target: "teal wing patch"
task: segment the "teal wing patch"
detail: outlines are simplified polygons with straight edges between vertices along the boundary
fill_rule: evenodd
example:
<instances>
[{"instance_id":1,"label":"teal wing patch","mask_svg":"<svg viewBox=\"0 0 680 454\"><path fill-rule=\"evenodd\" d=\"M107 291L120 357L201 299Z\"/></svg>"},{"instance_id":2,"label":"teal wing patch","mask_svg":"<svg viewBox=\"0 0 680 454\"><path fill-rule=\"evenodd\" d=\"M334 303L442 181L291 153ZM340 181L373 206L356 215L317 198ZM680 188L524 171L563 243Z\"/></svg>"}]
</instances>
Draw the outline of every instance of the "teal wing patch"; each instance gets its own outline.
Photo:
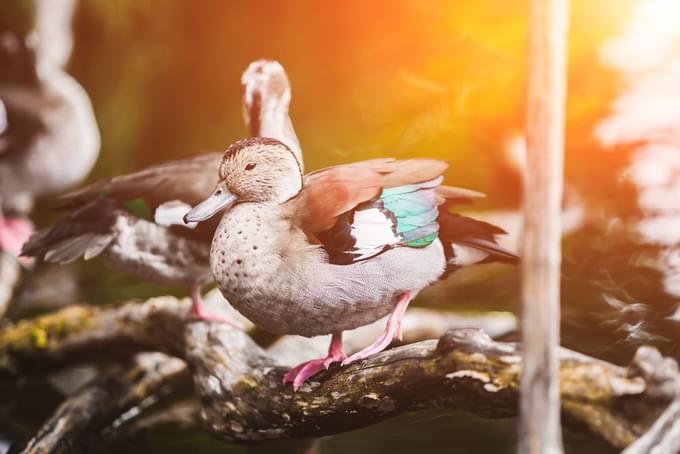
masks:
<instances>
[{"instance_id":1,"label":"teal wing patch","mask_svg":"<svg viewBox=\"0 0 680 454\"><path fill-rule=\"evenodd\" d=\"M439 177L422 183L408 185L383 190L380 197L385 208L393 214L396 220L396 231L401 237L400 245L411 247L426 247L438 238L439 225L437 221L438 211L435 189L441 184L443 177Z\"/></svg>"},{"instance_id":2,"label":"teal wing patch","mask_svg":"<svg viewBox=\"0 0 680 454\"><path fill-rule=\"evenodd\" d=\"M317 235L328 255L331 264L349 264L368 259L396 247L404 247L423 248L433 243L438 237L439 228L436 190L442 180L442 176L425 182L384 189L379 197L361 204L349 211L340 215L334 227Z\"/></svg>"}]
</instances>

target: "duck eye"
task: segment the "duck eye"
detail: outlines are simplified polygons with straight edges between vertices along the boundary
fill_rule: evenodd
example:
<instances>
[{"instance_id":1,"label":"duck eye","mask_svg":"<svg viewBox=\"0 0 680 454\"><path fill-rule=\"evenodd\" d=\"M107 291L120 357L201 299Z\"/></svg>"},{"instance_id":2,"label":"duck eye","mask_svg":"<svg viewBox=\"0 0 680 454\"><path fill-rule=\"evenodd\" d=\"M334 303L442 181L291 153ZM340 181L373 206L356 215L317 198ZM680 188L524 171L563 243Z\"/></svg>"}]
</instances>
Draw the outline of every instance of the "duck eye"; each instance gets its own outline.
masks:
<instances>
[{"instance_id":1,"label":"duck eye","mask_svg":"<svg viewBox=\"0 0 680 454\"><path fill-rule=\"evenodd\" d=\"M245 168L246 172L247 171L254 169L256 167L256 163L248 163Z\"/></svg>"}]
</instances>

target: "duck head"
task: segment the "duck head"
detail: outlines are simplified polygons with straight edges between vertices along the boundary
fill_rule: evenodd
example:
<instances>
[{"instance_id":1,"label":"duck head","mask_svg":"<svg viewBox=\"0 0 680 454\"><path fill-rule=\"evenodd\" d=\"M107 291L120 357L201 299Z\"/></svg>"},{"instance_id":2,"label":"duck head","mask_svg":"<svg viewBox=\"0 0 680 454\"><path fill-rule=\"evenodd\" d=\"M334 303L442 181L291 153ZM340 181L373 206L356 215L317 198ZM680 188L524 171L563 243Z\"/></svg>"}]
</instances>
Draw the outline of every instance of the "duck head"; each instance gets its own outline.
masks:
<instances>
[{"instance_id":1,"label":"duck head","mask_svg":"<svg viewBox=\"0 0 680 454\"><path fill-rule=\"evenodd\" d=\"M249 65L243 74L241 80L243 96L243 109L244 121L249 128L252 136L268 136L260 130L266 125L266 115L287 115L291 97L290 85L285 71L279 62L267 60L257 60Z\"/></svg>"},{"instance_id":2,"label":"duck head","mask_svg":"<svg viewBox=\"0 0 680 454\"><path fill-rule=\"evenodd\" d=\"M281 64L272 60L257 60L249 65L243 74L241 79L243 96L243 113L245 122L249 129L250 135L254 137L274 137L284 142L295 154L302 168L303 162L301 148L289 116L289 107L291 100L291 89L287 74Z\"/></svg>"},{"instance_id":3,"label":"duck head","mask_svg":"<svg viewBox=\"0 0 680 454\"><path fill-rule=\"evenodd\" d=\"M239 141L231 145L222 158L219 169L219 180L215 189L208 198L191 209L184 217L185 223L205 221L220 212L238 202L252 202L280 204L295 196L302 188L302 172L296 156L286 145L276 139L256 137Z\"/></svg>"}]
</instances>

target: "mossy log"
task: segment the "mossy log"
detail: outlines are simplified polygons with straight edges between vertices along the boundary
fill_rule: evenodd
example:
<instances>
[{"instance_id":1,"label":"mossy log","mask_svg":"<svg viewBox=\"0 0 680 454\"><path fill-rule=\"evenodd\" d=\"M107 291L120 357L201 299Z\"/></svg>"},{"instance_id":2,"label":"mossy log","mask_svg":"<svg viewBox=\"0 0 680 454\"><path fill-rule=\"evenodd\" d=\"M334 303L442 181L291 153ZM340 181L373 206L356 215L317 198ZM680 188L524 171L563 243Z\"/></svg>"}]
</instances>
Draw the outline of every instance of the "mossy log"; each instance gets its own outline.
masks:
<instances>
[{"instance_id":1,"label":"mossy log","mask_svg":"<svg viewBox=\"0 0 680 454\"><path fill-rule=\"evenodd\" d=\"M41 373L73 364L90 362L107 364L117 361L128 361L139 351L160 351L176 357L182 357L185 347L181 333L188 322L187 317L191 304L190 300L166 296L153 298L143 302L132 302L112 307L98 307L86 305L72 305L49 314L9 324L0 330L0 364L7 363L23 373ZM448 329L464 327L479 327L497 337L516 329L516 320L510 313L496 313L465 316L414 307L405 316L402 323L405 343L438 337ZM272 345L272 353L279 358L279 364L290 365L303 360L312 352L324 353L328 346L322 338L312 340L288 335ZM358 350L378 336L384 326L383 320L345 334L345 346L348 351ZM205 302L223 310L227 305L217 290L205 295ZM253 325L229 307L228 315L252 332Z\"/></svg>"},{"instance_id":2,"label":"mossy log","mask_svg":"<svg viewBox=\"0 0 680 454\"><path fill-rule=\"evenodd\" d=\"M296 392L280 383L285 369L272 366L275 360L241 333L201 324L189 326L187 333L187 360L194 372L194 383L203 406L202 416L208 430L217 436L233 442L253 442L276 438L321 436L365 426L407 411L436 407L466 410L487 418L517 416L521 357L517 344L495 342L478 329L461 329L449 331L438 340L424 341L395 348L345 368L335 367L313 379ZM560 375L562 408L567 422L573 425L584 426L616 447L623 448L638 438L656 419L673 398L678 387L674 384L663 395L653 391L660 386L655 378L664 359L655 350L642 347L631 366L623 368L564 349L560 349ZM638 363L649 360L658 365L645 373Z\"/></svg>"},{"instance_id":3,"label":"mossy log","mask_svg":"<svg viewBox=\"0 0 680 454\"><path fill-rule=\"evenodd\" d=\"M23 373L35 373L52 370L72 364L91 362L98 363L107 363L130 360L136 353L143 351L162 351L174 356L181 356L183 349L183 339L181 335L185 325L185 315L189 312L190 302L186 299L178 299L171 297L157 297L142 303L130 303L110 308L102 308L84 305L73 305L52 313L31 319L27 319L6 327L0 331L0 359Z\"/></svg>"},{"instance_id":4,"label":"mossy log","mask_svg":"<svg viewBox=\"0 0 680 454\"><path fill-rule=\"evenodd\" d=\"M140 351L159 351L184 360L188 365L202 408L201 416L208 431L230 442L249 443L278 438L320 436L365 426L408 411L433 407L443 407L466 410L489 419L517 415L521 356L517 344L494 341L479 329L457 329L449 331L437 340L427 340L394 348L359 363L342 368L336 366L311 380L297 392L281 383L286 364L312 357L310 350L284 338L269 347L270 352L259 347L248 334L224 325L185 321L189 301L165 297L106 309L75 306L44 317L24 321L0 331L0 354L21 371L31 371L86 361L130 358ZM677 364L650 348L642 347L629 367L624 368L564 349L560 349L560 375L562 408L566 423L587 428L621 449L644 434L678 393ZM322 339L311 340L313 345L326 342Z\"/></svg>"}]
</instances>

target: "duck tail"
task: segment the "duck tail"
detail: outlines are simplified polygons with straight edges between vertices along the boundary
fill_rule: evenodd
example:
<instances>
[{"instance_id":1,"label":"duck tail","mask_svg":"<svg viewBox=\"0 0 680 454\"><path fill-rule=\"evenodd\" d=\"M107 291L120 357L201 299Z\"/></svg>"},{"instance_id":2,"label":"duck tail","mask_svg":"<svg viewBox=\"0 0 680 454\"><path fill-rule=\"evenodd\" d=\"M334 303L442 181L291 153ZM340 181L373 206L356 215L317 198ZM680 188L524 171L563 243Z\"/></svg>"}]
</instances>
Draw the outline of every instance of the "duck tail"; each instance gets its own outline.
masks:
<instances>
[{"instance_id":1,"label":"duck tail","mask_svg":"<svg viewBox=\"0 0 680 454\"><path fill-rule=\"evenodd\" d=\"M439 216L440 236L444 245L448 267L452 270L473 264L498 262L516 265L520 260L519 256L497 243L496 236L507 233L499 227L489 223L458 214L442 210Z\"/></svg>"}]
</instances>

